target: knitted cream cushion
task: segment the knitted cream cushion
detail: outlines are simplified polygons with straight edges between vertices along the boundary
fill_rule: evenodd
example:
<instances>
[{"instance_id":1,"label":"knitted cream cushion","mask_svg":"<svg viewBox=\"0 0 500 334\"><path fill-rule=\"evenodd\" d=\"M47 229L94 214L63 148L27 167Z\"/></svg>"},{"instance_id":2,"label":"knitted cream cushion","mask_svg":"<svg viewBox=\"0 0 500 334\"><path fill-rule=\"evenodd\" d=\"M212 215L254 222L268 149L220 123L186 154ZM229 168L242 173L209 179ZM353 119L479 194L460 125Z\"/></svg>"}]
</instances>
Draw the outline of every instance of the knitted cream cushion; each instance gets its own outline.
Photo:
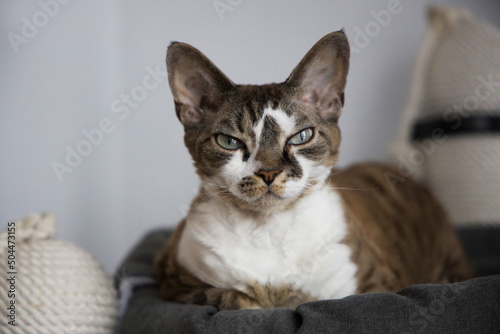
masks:
<instances>
[{"instance_id":1,"label":"knitted cream cushion","mask_svg":"<svg viewBox=\"0 0 500 334\"><path fill-rule=\"evenodd\" d=\"M414 176L421 178L433 191L444 205L453 223L458 227L493 225L500 226L500 132L491 130L497 126L500 115L500 32L490 25L474 18L465 10L456 8L431 7L428 12L429 27L420 52L414 74L411 94L402 121L399 135L392 152L397 164L403 161L414 165ZM412 131L423 128L427 130L413 133L418 139L412 142ZM432 131L442 134L437 140L432 139ZM427 146L427 152L421 148Z\"/></svg>"},{"instance_id":2,"label":"knitted cream cushion","mask_svg":"<svg viewBox=\"0 0 500 334\"><path fill-rule=\"evenodd\" d=\"M427 68L424 71L424 90L418 119L434 117L442 118L445 112L465 110L475 114L493 114L500 115L500 86L486 86L484 82L500 83L500 32L492 26L486 23L475 19L462 9L450 8L432 7L429 12L430 29L434 30L437 35L437 42L431 53Z\"/></svg>"},{"instance_id":3,"label":"knitted cream cushion","mask_svg":"<svg viewBox=\"0 0 500 334\"><path fill-rule=\"evenodd\" d=\"M100 264L89 253L70 243L51 240L55 233L53 215L46 214L41 216L33 215L14 223L15 228L14 253L7 248L7 230L0 235L0 271L8 277L0 282L0 297L4 314L6 309L3 305L10 305L13 299L15 305L15 326L7 323L10 319L3 315L0 319L0 333L45 333L49 334L64 333L113 333L117 320L117 298L115 289L111 278L107 276ZM8 266L8 260L13 253L15 257L14 267ZM11 277L10 272L14 272L14 280L10 282L6 279ZM15 296L7 294L14 289Z\"/></svg>"}]
</instances>

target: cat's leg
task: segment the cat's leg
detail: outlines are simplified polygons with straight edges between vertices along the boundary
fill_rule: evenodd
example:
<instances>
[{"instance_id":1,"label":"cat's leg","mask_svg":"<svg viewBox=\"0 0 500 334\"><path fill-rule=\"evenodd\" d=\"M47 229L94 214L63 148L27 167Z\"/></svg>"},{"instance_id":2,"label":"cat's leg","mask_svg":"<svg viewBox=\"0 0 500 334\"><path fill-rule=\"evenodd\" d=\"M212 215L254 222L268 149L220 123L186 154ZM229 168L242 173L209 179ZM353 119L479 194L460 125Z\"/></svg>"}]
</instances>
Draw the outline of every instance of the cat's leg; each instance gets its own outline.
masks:
<instances>
[{"instance_id":1,"label":"cat's leg","mask_svg":"<svg viewBox=\"0 0 500 334\"><path fill-rule=\"evenodd\" d=\"M233 289L229 289L217 288L212 287L207 289L203 292L206 297L206 304L215 306L219 308L219 310L230 310L253 309L259 309L263 308L261 304L254 299L247 295L239 291Z\"/></svg>"},{"instance_id":2,"label":"cat's leg","mask_svg":"<svg viewBox=\"0 0 500 334\"><path fill-rule=\"evenodd\" d=\"M221 310L258 309L262 307L255 299L242 292L233 289L217 288L206 284L190 274L182 268L178 267L176 272L169 270L167 274L163 276L160 282L160 293L163 298L172 301L190 304L209 305L214 306Z\"/></svg>"},{"instance_id":3,"label":"cat's leg","mask_svg":"<svg viewBox=\"0 0 500 334\"><path fill-rule=\"evenodd\" d=\"M221 310L251 309L262 308L262 306L253 298L239 291L231 289L216 288L198 279L176 262L179 237L184 227L185 222L182 222L173 234L165 246L158 255L155 260L155 264L160 290L161 297L167 300L183 303L215 306Z\"/></svg>"},{"instance_id":4,"label":"cat's leg","mask_svg":"<svg viewBox=\"0 0 500 334\"><path fill-rule=\"evenodd\" d=\"M276 286L254 283L247 285L245 291L248 296L257 301L264 308L269 308L282 307L294 309L300 304L317 300L309 295L295 288L291 285Z\"/></svg>"},{"instance_id":5,"label":"cat's leg","mask_svg":"<svg viewBox=\"0 0 500 334\"><path fill-rule=\"evenodd\" d=\"M293 309L300 304L306 302L315 300L312 297L289 285L281 286L264 285L254 282L244 282L238 290L213 287L197 278L177 262L178 245L180 237L186 223L181 222L170 238L166 245L158 255L155 261L155 265L160 286L160 295L165 299L178 302L185 303L215 306L222 310L237 309L248 309L265 308L284 307Z\"/></svg>"},{"instance_id":6,"label":"cat's leg","mask_svg":"<svg viewBox=\"0 0 500 334\"><path fill-rule=\"evenodd\" d=\"M163 252L157 259L156 263L159 273L160 293L162 298L176 302L194 304L215 306L221 310L229 310L252 309L284 307L293 309L300 304L314 300L310 296L295 289L290 286L285 286L275 287L267 285L262 285L257 283L247 284L242 288L243 292L233 289L218 288L207 284L195 277L188 271L174 261L169 252Z\"/></svg>"},{"instance_id":7,"label":"cat's leg","mask_svg":"<svg viewBox=\"0 0 500 334\"><path fill-rule=\"evenodd\" d=\"M245 285L244 292L232 289L225 289L212 287L200 288L198 300L203 301L203 304L216 306L222 310L247 309L274 308L279 307L284 307L294 309L299 305L303 303L316 300L310 296L295 289L289 285L277 287L255 283Z\"/></svg>"}]
</instances>

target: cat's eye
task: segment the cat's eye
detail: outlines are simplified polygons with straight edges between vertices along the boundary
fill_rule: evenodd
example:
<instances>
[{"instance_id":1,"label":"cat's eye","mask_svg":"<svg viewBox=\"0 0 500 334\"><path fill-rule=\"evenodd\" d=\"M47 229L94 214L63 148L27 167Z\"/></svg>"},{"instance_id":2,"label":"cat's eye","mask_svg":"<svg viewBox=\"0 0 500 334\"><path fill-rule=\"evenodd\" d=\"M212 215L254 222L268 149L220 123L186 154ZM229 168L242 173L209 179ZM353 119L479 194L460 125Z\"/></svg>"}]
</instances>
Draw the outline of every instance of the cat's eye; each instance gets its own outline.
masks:
<instances>
[{"instance_id":1,"label":"cat's eye","mask_svg":"<svg viewBox=\"0 0 500 334\"><path fill-rule=\"evenodd\" d=\"M292 145L297 145L304 144L310 141L313 135L313 131L312 127L307 129L302 130L296 134L289 140L287 144Z\"/></svg>"},{"instance_id":2,"label":"cat's eye","mask_svg":"<svg viewBox=\"0 0 500 334\"><path fill-rule=\"evenodd\" d=\"M217 134L216 139L217 143L222 147L229 150L237 150L243 147L243 143L239 140L235 138L222 134Z\"/></svg>"}]
</instances>

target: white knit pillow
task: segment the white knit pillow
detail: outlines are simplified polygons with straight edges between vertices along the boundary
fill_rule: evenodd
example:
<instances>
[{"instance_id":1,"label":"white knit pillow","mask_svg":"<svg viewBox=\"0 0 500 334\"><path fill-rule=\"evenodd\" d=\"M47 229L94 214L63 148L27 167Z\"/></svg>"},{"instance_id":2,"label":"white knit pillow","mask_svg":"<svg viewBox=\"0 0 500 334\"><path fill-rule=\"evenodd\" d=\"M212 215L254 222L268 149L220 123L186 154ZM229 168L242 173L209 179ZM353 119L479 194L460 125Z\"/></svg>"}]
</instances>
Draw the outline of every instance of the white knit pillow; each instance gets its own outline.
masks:
<instances>
[{"instance_id":1,"label":"white knit pillow","mask_svg":"<svg viewBox=\"0 0 500 334\"><path fill-rule=\"evenodd\" d=\"M404 113L398 137L392 148L393 159L408 177L416 177L427 183L446 208L452 222L459 227L486 225L500 226L500 149L500 133L497 128L500 123L500 32L490 25L474 18L463 9L438 7L434 6L428 10L429 27L420 52L414 74L411 95Z\"/></svg>"}]
</instances>

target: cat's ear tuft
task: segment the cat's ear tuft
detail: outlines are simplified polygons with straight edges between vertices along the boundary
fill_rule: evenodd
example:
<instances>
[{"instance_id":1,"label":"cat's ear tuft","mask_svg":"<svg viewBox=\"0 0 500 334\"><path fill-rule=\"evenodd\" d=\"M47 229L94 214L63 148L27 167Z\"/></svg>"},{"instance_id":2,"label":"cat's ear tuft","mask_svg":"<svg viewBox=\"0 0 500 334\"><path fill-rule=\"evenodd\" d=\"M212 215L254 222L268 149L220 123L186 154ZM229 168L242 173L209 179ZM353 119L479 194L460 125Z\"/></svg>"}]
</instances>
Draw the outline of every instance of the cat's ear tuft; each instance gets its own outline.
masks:
<instances>
[{"instance_id":1,"label":"cat's ear tuft","mask_svg":"<svg viewBox=\"0 0 500 334\"><path fill-rule=\"evenodd\" d=\"M343 31L338 31L325 36L319 41L312 48L295 68L285 83L293 88L293 99L306 107L315 109L324 120L331 121L337 120L340 115L344 102L344 92L349 65L350 50L347 38Z\"/></svg>"},{"instance_id":2,"label":"cat's ear tuft","mask_svg":"<svg viewBox=\"0 0 500 334\"><path fill-rule=\"evenodd\" d=\"M195 48L185 43L174 42L168 47L166 60L169 83L174 98L177 116L185 127L200 126L207 113L216 112L222 103L224 93L236 87L208 58Z\"/></svg>"}]
</instances>

